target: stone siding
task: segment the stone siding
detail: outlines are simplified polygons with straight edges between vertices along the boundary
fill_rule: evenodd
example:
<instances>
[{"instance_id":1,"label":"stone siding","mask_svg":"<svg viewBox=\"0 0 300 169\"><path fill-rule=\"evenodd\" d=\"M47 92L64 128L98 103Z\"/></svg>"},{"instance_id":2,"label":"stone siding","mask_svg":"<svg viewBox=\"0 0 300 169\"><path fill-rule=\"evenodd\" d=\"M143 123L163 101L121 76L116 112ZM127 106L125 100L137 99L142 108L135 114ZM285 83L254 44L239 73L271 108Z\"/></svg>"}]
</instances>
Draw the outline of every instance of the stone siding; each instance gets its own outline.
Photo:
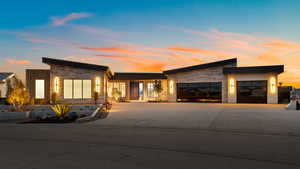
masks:
<instances>
[{"instance_id":1,"label":"stone siding","mask_svg":"<svg viewBox=\"0 0 300 169\"><path fill-rule=\"evenodd\" d=\"M223 68L226 67L234 67L237 65L235 64L228 64L230 65L215 67L204 69L194 70L186 72L182 72L173 74L168 74L168 81L173 80L174 82L174 93L168 95L168 100L172 102L175 102L177 98L176 91L176 83L183 83L202 82L222 82L222 102L225 103L227 102L227 78L223 73Z\"/></svg>"},{"instance_id":2,"label":"stone siding","mask_svg":"<svg viewBox=\"0 0 300 169\"><path fill-rule=\"evenodd\" d=\"M49 103L50 101L50 91L49 93L50 87L50 70L34 69L27 69L26 72L26 87L30 94L31 98L35 100L36 103ZM35 99L35 80L38 80L36 79L44 80L45 82L45 99Z\"/></svg>"},{"instance_id":3,"label":"stone siding","mask_svg":"<svg viewBox=\"0 0 300 169\"><path fill-rule=\"evenodd\" d=\"M106 90L103 88L108 84L106 84L107 79L105 71L100 71L84 69L58 65L50 65L50 93L54 93L54 78L57 77L59 78L59 90L60 90L57 97L57 102L59 103L80 104L93 104L94 102L94 98L93 100L95 89L95 82L96 76L100 78L101 85L100 92L97 103L102 103L106 101ZM76 80L74 79L87 80L91 80L92 84L92 92L91 94L92 98L90 99L64 99L64 90L63 85L64 79L71 79Z\"/></svg>"},{"instance_id":4,"label":"stone siding","mask_svg":"<svg viewBox=\"0 0 300 169\"><path fill-rule=\"evenodd\" d=\"M276 86L275 90L275 93L271 93L270 81L268 80L272 77L275 77L277 85L275 85L278 86L278 75L273 73L264 73L260 74L228 74L228 79L232 78L235 80L235 84L237 81L251 81L266 80L267 82L267 91L268 89L267 96L267 103L270 104L277 104L278 102L278 89ZM235 85L235 92L232 94L228 94L228 102L231 103L237 103L237 97L236 84Z\"/></svg>"}]
</instances>

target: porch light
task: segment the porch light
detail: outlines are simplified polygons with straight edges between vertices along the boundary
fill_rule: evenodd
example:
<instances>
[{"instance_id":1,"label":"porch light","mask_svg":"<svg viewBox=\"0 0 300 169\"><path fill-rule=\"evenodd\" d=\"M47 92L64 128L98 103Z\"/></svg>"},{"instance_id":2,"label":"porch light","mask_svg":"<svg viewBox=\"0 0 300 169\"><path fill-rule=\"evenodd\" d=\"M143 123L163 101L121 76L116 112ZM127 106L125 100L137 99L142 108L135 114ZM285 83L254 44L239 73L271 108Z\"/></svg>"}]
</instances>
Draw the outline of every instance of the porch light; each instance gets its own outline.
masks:
<instances>
[{"instance_id":1,"label":"porch light","mask_svg":"<svg viewBox=\"0 0 300 169\"><path fill-rule=\"evenodd\" d=\"M270 79L270 91L272 94L276 93L276 78L272 76Z\"/></svg>"},{"instance_id":2,"label":"porch light","mask_svg":"<svg viewBox=\"0 0 300 169\"><path fill-rule=\"evenodd\" d=\"M170 80L169 85L169 93L172 94L174 93L174 81L172 80Z\"/></svg>"},{"instance_id":3,"label":"porch light","mask_svg":"<svg viewBox=\"0 0 300 169\"><path fill-rule=\"evenodd\" d=\"M229 81L229 92L230 94L234 94L235 92L235 79L234 78L230 78Z\"/></svg>"},{"instance_id":4,"label":"porch light","mask_svg":"<svg viewBox=\"0 0 300 169\"><path fill-rule=\"evenodd\" d=\"M59 79L60 78L56 77L54 79L54 91L55 93L59 93Z\"/></svg>"},{"instance_id":5,"label":"porch light","mask_svg":"<svg viewBox=\"0 0 300 169\"><path fill-rule=\"evenodd\" d=\"M95 82L95 91L98 93L100 93L100 78L98 77L96 77Z\"/></svg>"}]
</instances>

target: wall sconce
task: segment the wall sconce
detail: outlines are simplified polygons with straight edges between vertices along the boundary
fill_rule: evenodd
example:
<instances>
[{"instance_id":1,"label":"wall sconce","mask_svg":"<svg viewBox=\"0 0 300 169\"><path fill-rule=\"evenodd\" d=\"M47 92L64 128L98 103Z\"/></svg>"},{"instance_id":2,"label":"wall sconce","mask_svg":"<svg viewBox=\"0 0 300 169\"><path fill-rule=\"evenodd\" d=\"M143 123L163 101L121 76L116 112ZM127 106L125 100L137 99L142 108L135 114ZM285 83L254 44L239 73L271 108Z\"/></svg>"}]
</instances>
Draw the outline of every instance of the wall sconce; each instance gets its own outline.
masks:
<instances>
[{"instance_id":1,"label":"wall sconce","mask_svg":"<svg viewBox=\"0 0 300 169\"><path fill-rule=\"evenodd\" d=\"M271 77L270 80L270 91L272 94L276 93L276 78L275 77Z\"/></svg>"},{"instance_id":2,"label":"wall sconce","mask_svg":"<svg viewBox=\"0 0 300 169\"><path fill-rule=\"evenodd\" d=\"M169 82L169 93L172 94L174 93L174 82L175 81L171 80Z\"/></svg>"},{"instance_id":3,"label":"wall sconce","mask_svg":"<svg viewBox=\"0 0 300 169\"><path fill-rule=\"evenodd\" d=\"M95 91L98 93L100 93L100 78L98 77L96 77L95 82Z\"/></svg>"},{"instance_id":4,"label":"wall sconce","mask_svg":"<svg viewBox=\"0 0 300 169\"><path fill-rule=\"evenodd\" d=\"M55 93L59 93L59 79L60 78L56 77L54 79L54 91Z\"/></svg>"},{"instance_id":5,"label":"wall sconce","mask_svg":"<svg viewBox=\"0 0 300 169\"><path fill-rule=\"evenodd\" d=\"M234 94L235 92L235 79L234 78L230 78L229 81L229 92L230 94Z\"/></svg>"}]
</instances>

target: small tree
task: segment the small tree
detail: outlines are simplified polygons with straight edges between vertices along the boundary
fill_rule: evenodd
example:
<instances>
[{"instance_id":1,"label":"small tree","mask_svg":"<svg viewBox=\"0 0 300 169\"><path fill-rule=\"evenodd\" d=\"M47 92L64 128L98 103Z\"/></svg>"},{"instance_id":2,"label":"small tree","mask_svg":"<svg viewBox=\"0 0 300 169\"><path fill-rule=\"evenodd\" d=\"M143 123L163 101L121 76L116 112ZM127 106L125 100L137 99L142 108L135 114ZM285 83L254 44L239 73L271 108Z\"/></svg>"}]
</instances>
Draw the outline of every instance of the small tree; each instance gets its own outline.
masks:
<instances>
[{"instance_id":1,"label":"small tree","mask_svg":"<svg viewBox=\"0 0 300 169\"><path fill-rule=\"evenodd\" d=\"M156 81L155 80L154 84L153 88L154 86L154 91L157 93L158 97L156 98L160 98L160 94L162 93L163 89L160 81Z\"/></svg>"},{"instance_id":2,"label":"small tree","mask_svg":"<svg viewBox=\"0 0 300 169\"><path fill-rule=\"evenodd\" d=\"M121 96L121 92L116 88L114 88L112 92L112 95L116 101L120 101L119 100Z\"/></svg>"},{"instance_id":3,"label":"small tree","mask_svg":"<svg viewBox=\"0 0 300 169\"><path fill-rule=\"evenodd\" d=\"M15 88L15 90L14 88L10 94L7 99L8 103L11 103L9 104L13 105L15 111L22 111L24 110L24 106L30 102L30 97L29 93L24 89L26 88Z\"/></svg>"}]
</instances>

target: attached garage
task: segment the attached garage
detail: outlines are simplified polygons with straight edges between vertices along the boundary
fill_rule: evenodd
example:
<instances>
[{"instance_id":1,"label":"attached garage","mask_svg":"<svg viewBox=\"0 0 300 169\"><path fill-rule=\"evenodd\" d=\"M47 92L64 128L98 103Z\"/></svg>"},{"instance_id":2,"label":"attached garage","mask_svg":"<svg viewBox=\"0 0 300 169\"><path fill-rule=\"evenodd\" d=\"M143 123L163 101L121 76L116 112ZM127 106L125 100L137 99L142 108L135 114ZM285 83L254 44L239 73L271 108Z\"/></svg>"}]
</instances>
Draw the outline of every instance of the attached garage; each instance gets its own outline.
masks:
<instances>
[{"instance_id":1,"label":"attached garage","mask_svg":"<svg viewBox=\"0 0 300 169\"><path fill-rule=\"evenodd\" d=\"M268 96L267 89L267 81L265 80L261 80L263 81L237 81L237 103L267 103L267 94Z\"/></svg>"},{"instance_id":2,"label":"attached garage","mask_svg":"<svg viewBox=\"0 0 300 169\"><path fill-rule=\"evenodd\" d=\"M203 82L199 83L177 83L177 101L182 102L210 102L221 103L222 101L222 82Z\"/></svg>"}]
</instances>

